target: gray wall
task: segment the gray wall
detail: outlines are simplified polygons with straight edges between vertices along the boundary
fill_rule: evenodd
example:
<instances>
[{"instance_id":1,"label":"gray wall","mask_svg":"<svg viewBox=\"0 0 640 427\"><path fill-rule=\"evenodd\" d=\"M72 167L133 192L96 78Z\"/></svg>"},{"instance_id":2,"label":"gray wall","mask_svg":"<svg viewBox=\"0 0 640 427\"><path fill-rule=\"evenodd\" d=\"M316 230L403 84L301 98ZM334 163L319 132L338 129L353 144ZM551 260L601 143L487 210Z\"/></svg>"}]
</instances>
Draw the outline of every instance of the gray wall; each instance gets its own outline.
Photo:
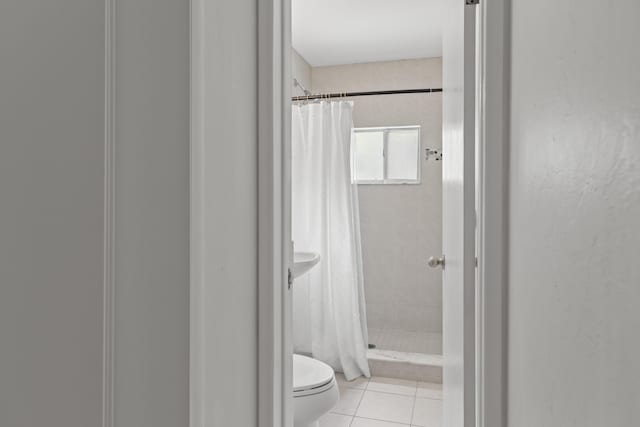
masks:
<instances>
[{"instance_id":1,"label":"gray wall","mask_svg":"<svg viewBox=\"0 0 640 427\"><path fill-rule=\"evenodd\" d=\"M189 98L189 0L118 0L116 6L116 201L116 236L115 413L115 427L182 427L188 425L189 396Z\"/></svg>"},{"instance_id":2,"label":"gray wall","mask_svg":"<svg viewBox=\"0 0 640 427\"><path fill-rule=\"evenodd\" d=\"M442 276L439 270L427 269L426 262L429 256L441 254L442 248L442 173L441 162L425 159L424 151L427 147L440 150L442 145L442 98L440 94L413 94L354 98L354 127L401 125L421 125L421 163L422 179L420 185L359 185L360 211L368 324L371 330L377 329L429 333L442 333ZM314 93L436 87L442 86L442 58L428 59L395 61L311 68ZM441 352L440 342L430 343L430 352Z\"/></svg>"},{"instance_id":3,"label":"gray wall","mask_svg":"<svg viewBox=\"0 0 640 427\"><path fill-rule=\"evenodd\" d=\"M105 129L105 0L10 1L0 6L0 54L4 60L0 77L0 336L0 425L10 427L96 427L102 424L104 155ZM170 427L188 426L189 320L189 1L117 1L116 40L116 253L115 426Z\"/></svg>"},{"instance_id":4,"label":"gray wall","mask_svg":"<svg viewBox=\"0 0 640 427\"><path fill-rule=\"evenodd\" d=\"M640 3L634 0L565 2L513 0L512 49L510 224L508 423L510 427L548 426L581 427L640 425L639 353L640 307L640 152L640 55L638 48Z\"/></svg>"},{"instance_id":5,"label":"gray wall","mask_svg":"<svg viewBox=\"0 0 640 427\"><path fill-rule=\"evenodd\" d=\"M103 186L104 118L104 2L100 0L7 0L0 7L0 55L2 62L0 79L0 254L0 425L10 427L97 427L101 425L102 377Z\"/></svg>"}]
</instances>

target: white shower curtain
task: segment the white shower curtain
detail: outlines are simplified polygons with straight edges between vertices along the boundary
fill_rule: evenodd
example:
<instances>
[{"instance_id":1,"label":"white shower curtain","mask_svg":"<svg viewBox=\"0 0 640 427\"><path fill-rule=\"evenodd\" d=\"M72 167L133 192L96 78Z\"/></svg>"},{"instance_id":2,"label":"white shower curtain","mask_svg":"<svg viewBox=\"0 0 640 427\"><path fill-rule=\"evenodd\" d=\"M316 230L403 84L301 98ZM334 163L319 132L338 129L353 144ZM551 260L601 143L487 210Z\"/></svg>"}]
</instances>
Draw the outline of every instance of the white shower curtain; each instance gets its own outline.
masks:
<instances>
[{"instance_id":1,"label":"white shower curtain","mask_svg":"<svg viewBox=\"0 0 640 427\"><path fill-rule=\"evenodd\" d=\"M316 358L343 372L348 380L364 375L370 376L366 355L367 349L367 334L363 282L363 274L357 192L357 186L351 183L350 162L350 146L353 102L341 101L294 105L292 113L292 221L295 250L320 253L320 263L306 274L296 279L294 286L294 344L297 351L310 353Z\"/></svg>"}]
</instances>

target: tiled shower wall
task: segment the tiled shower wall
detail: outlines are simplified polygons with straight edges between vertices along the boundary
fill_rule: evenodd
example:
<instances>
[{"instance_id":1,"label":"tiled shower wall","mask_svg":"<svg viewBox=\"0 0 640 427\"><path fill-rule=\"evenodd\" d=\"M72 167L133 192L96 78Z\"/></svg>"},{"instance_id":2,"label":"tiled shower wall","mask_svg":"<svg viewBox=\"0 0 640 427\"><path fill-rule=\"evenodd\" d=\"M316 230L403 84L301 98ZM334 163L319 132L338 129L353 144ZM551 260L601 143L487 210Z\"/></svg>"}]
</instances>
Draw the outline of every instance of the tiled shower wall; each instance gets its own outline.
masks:
<instances>
[{"instance_id":1,"label":"tiled shower wall","mask_svg":"<svg viewBox=\"0 0 640 427\"><path fill-rule=\"evenodd\" d=\"M421 164L422 181L420 185L359 185L359 194L368 324L371 329L393 329L405 331L442 333L442 310L441 271L429 269L426 264L428 257L441 254L442 240L442 175L441 162L425 159L424 148L441 149L442 98L440 94L413 94L354 98L354 125L358 127L421 124L422 147ZM441 87L441 58L437 58L311 68L312 84L315 93L436 87Z\"/></svg>"}]
</instances>

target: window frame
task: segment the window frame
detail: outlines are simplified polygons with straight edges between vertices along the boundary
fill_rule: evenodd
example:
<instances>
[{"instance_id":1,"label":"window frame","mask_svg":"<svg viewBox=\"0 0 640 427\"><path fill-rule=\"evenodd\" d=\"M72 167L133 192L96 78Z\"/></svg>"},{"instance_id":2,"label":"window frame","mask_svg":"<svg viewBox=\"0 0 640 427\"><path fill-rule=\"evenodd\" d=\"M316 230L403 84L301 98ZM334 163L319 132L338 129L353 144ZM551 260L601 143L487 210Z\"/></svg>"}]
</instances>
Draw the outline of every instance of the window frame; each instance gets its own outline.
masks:
<instances>
[{"instance_id":1,"label":"window frame","mask_svg":"<svg viewBox=\"0 0 640 427\"><path fill-rule=\"evenodd\" d=\"M351 180L352 184L363 185L417 185L421 184L421 160L420 155L422 151L421 130L421 125L404 125L400 126L359 127L352 128L351 137L351 146L350 150ZM418 143L416 159L417 167L417 175L416 179L391 179L387 178L388 166L388 140L389 133L394 130L417 130ZM362 132L376 132L383 131L383 179L361 180L356 179L355 168L355 134Z\"/></svg>"}]
</instances>

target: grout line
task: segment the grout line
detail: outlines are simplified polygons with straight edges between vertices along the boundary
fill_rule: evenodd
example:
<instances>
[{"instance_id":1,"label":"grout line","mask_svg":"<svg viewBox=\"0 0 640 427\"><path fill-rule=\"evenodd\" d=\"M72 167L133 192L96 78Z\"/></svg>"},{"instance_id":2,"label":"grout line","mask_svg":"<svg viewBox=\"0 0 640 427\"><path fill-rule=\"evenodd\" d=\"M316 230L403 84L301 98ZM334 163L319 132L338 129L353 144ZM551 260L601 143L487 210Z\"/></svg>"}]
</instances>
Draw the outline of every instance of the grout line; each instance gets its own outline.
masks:
<instances>
[{"instance_id":1,"label":"grout line","mask_svg":"<svg viewBox=\"0 0 640 427\"><path fill-rule=\"evenodd\" d=\"M420 382L416 381L416 388L414 396L413 404L411 414L410 421L410 425L413 425L414 416L415 410L417 403L417 399L418 385L419 383Z\"/></svg>"},{"instance_id":2,"label":"grout line","mask_svg":"<svg viewBox=\"0 0 640 427\"><path fill-rule=\"evenodd\" d=\"M376 418L364 417L355 417L354 415L352 422L357 418L367 420L373 420L382 422L386 423L395 424L405 427L411 427L412 425L411 423L407 424L401 422L385 420Z\"/></svg>"},{"instance_id":3,"label":"grout line","mask_svg":"<svg viewBox=\"0 0 640 427\"><path fill-rule=\"evenodd\" d=\"M367 382L367 383L360 399L360 400L357 405L353 416L355 419L355 417L358 412L360 406L363 400L366 393L367 393L368 389L369 382ZM353 423L353 418L352 421L351 423Z\"/></svg>"},{"instance_id":4,"label":"grout line","mask_svg":"<svg viewBox=\"0 0 640 427\"><path fill-rule=\"evenodd\" d=\"M441 401L443 400L442 398L430 397L420 397L416 396L416 398L423 399L425 399L437 401Z\"/></svg>"},{"instance_id":5,"label":"grout line","mask_svg":"<svg viewBox=\"0 0 640 427\"><path fill-rule=\"evenodd\" d=\"M413 404L411 414L410 420L410 424L413 425L413 424L415 409L417 402L417 398L418 397L414 396Z\"/></svg>"},{"instance_id":6,"label":"grout line","mask_svg":"<svg viewBox=\"0 0 640 427\"><path fill-rule=\"evenodd\" d=\"M390 395L406 397L416 397L416 393L413 394L413 395L397 393L383 391L373 390L366 390L364 391L369 391L373 393L377 393ZM436 400L440 400L438 399L433 399Z\"/></svg>"}]
</instances>

